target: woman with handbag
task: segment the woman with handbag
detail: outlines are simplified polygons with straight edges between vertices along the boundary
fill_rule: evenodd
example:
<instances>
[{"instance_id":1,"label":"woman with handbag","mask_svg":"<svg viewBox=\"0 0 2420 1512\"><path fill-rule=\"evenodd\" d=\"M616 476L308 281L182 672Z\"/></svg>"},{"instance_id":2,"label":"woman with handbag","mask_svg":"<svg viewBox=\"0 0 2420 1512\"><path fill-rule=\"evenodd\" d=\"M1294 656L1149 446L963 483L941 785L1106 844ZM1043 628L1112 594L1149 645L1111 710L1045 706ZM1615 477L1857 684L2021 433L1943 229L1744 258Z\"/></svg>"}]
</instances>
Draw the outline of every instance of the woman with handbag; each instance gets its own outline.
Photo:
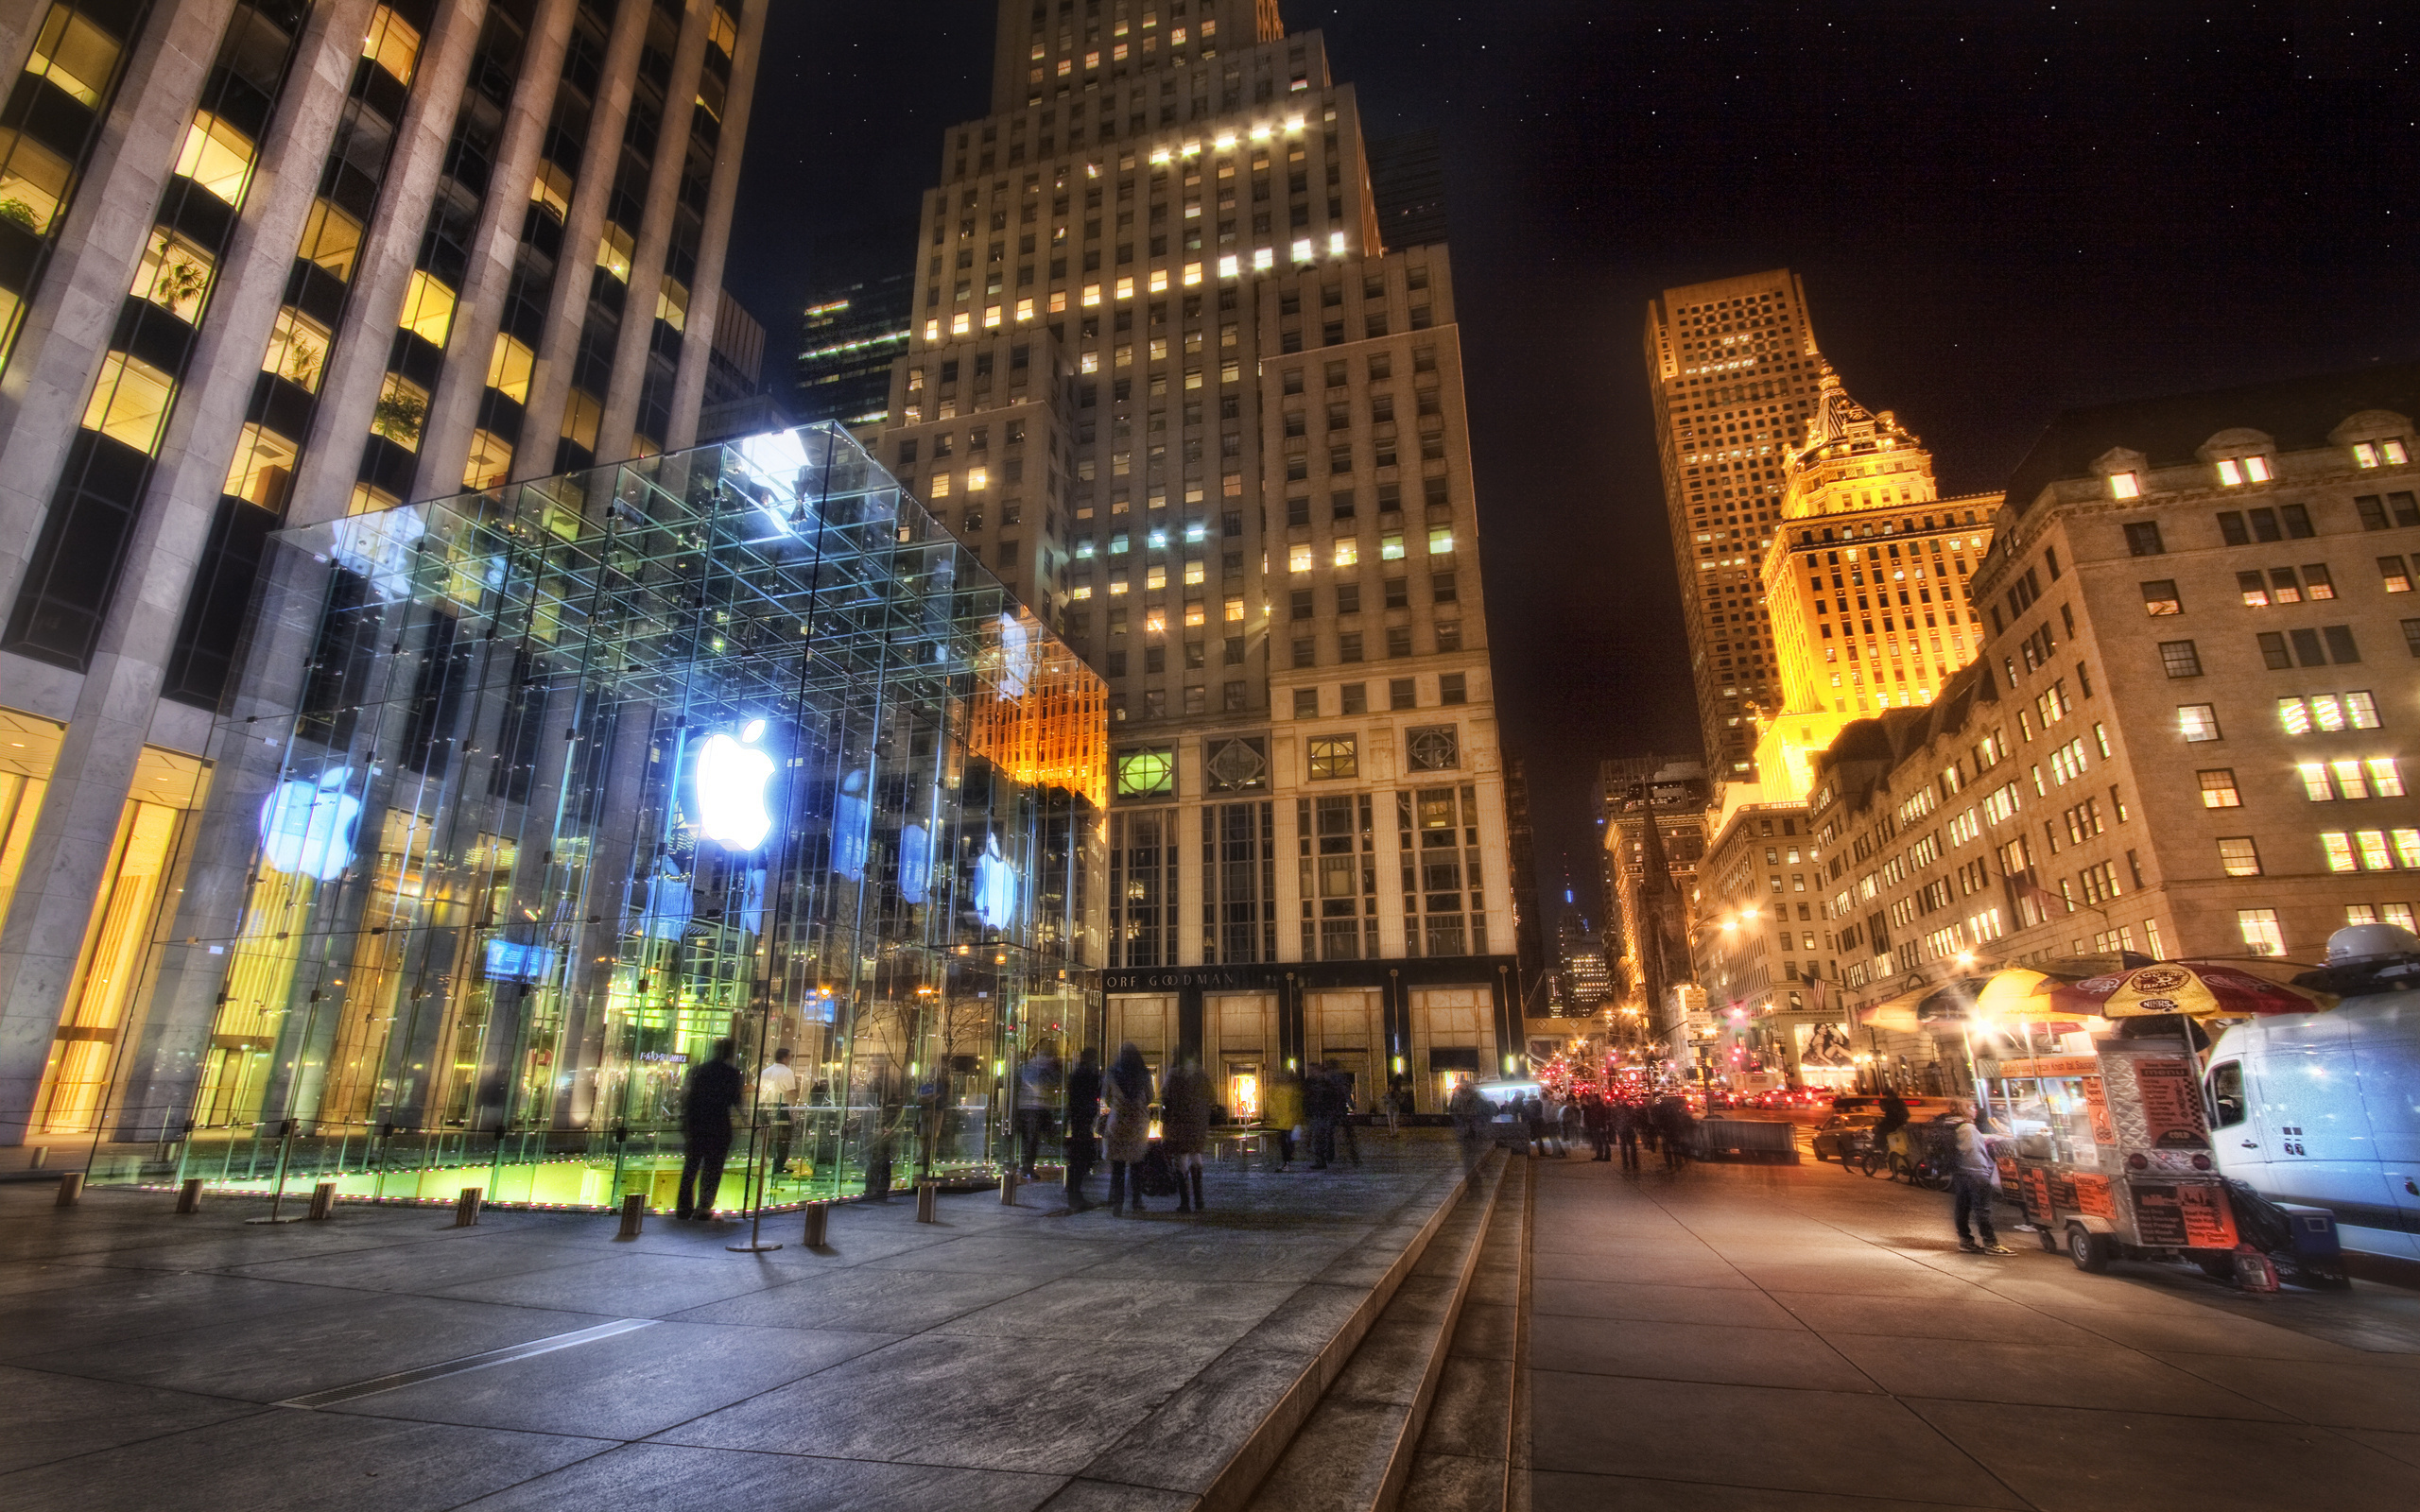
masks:
<instances>
[{"instance_id":1,"label":"woman with handbag","mask_svg":"<svg viewBox=\"0 0 2420 1512\"><path fill-rule=\"evenodd\" d=\"M1123 1044L1104 1079L1103 1096L1107 1113L1105 1142L1111 1175L1109 1204L1114 1214L1119 1211L1127 1196L1131 1178L1132 1211L1145 1211L1140 1167L1149 1151L1150 1111L1153 1097L1152 1078L1138 1048L1131 1041Z\"/></svg>"}]
</instances>

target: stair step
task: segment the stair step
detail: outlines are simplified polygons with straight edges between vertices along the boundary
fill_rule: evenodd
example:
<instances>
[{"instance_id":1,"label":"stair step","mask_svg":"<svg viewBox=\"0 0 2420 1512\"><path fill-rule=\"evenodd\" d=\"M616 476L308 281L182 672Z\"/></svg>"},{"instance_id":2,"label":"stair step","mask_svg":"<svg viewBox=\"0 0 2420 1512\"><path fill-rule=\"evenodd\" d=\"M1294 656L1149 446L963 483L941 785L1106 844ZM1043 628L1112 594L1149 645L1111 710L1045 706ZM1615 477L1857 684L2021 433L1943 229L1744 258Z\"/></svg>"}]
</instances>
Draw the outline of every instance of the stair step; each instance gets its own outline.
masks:
<instances>
[{"instance_id":1,"label":"stair step","mask_svg":"<svg viewBox=\"0 0 2420 1512\"><path fill-rule=\"evenodd\" d=\"M1521 1363L1526 1354L1526 1259L1534 1169L1526 1162L1507 1176L1490 1216L1473 1279L1399 1505L1403 1512L1527 1512L1527 1437Z\"/></svg>"},{"instance_id":2,"label":"stair step","mask_svg":"<svg viewBox=\"0 0 2420 1512\"><path fill-rule=\"evenodd\" d=\"M1504 1156L1492 1155L1478 1176L1480 1186L1446 1220L1248 1503L1251 1512L1383 1512L1396 1503L1413 1469L1414 1456L1466 1305L1506 1182L1522 1179Z\"/></svg>"}]
</instances>

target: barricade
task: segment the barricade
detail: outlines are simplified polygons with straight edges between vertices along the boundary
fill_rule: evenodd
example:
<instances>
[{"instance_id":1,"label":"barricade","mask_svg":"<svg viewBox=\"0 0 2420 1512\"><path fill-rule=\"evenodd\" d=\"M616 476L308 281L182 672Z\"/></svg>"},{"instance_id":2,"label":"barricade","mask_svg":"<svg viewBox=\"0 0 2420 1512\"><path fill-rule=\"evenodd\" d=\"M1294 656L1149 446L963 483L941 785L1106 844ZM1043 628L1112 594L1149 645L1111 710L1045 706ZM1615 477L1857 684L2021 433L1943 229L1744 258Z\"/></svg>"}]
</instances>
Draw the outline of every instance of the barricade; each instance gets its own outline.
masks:
<instances>
[{"instance_id":1,"label":"barricade","mask_svg":"<svg viewBox=\"0 0 2420 1512\"><path fill-rule=\"evenodd\" d=\"M1794 1125L1787 1121L1705 1119L1699 1124L1698 1157L1706 1160L1734 1160L1775 1163L1799 1163Z\"/></svg>"}]
</instances>

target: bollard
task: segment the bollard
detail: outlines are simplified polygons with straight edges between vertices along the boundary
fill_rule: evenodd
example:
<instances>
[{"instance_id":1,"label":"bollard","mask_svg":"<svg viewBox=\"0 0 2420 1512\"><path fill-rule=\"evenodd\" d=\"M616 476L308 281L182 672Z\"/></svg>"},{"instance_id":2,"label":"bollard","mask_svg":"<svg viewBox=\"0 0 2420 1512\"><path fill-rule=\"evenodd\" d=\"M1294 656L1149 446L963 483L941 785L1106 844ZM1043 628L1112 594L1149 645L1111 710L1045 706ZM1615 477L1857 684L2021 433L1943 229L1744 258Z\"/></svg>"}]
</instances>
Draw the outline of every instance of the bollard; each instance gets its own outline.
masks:
<instances>
[{"instance_id":1,"label":"bollard","mask_svg":"<svg viewBox=\"0 0 2420 1512\"><path fill-rule=\"evenodd\" d=\"M804 1227L803 1242L807 1248L823 1247L827 1243L830 1204L824 1201L811 1201L804 1205Z\"/></svg>"},{"instance_id":2,"label":"bollard","mask_svg":"<svg viewBox=\"0 0 2420 1512\"><path fill-rule=\"evenodd\" d=\"M917 1199L916 1221L920 1223L934 1223L938 1221L937 1211L938 1182L929 1178L917 1182Z\"/></svg>"},{"instance_id":3,"label":"bollard","mask_svg":"<svg viewBox=\"0 0 2420 1512\"><path fill-rule=\"evenodd\" d=\"M60 1208L72 1208L79 1202L84 1181L84 1172L65 1172L60 1175L55 1205Z\"/></svg>"},{"instance_id":4,"label":"bollard","mask_svg":"<svg viewBox=\"0 0 2420 1512\"><path fill-rule=\"evenodd\" d=\"M616 1236L618 1240L630 1240L641 1237L646 1211L646 1194L632 1192L625 1194L621 1209L619 1229Z\"/></svg>"},{"instance_id":5,"label":"bollard","mask_svg":"<svg viewBox=\"0 0 2420 1512\"><path fill-rule=\"evenodd\" d=\"M1018 1173L1012 1166L1002 1171L1000 1177L1000 1200L1003 1205L1016 1205L1020 1180Z\"/></svg>"},{"instance_id":6,"label":"bollard","mask_svg":"<svg viewBox=\"0 0 2420 1512\"><path fill-rule=\"evenodd\" d=\"M32 1146L28 1148L27 1170L36 1170L43 1168L46 1164L48 1150L46 1146Z\"/></svg>"},{"instance_id":7,"label":"bollard","mask_svg":"<svg viewBox=\"0 0 2420 1512\"><path fill-rule=\"evenodd\" d=\"M477 1225L483 1189L478 1187L467 1187L460 1190L455 1211L454 1227L458 1228Z\"/></svg>"},{"instance_id":8,"label":"bollard","mask_svg":"<svg viewBox=\"0 0 2420 1512\"><path fill-rule=\"evenodd\" d=\"M182 1184L175 1210L176 1213L188 1215L199 1212L206 1178L195 1177L186 1178Z\"/></svg>"},{"instance_id":9,"label":"bollard","mask_svg":"<svg viewBox=\"0 0 2420 1512\"><path fill-rule=\"evenodd\" d=\"M307 1211L307 1218L314 1221L325 1221L332 1218L337 1200L337 1184L333 1179L316 1183Z\"/></svg>"}]
</instances>

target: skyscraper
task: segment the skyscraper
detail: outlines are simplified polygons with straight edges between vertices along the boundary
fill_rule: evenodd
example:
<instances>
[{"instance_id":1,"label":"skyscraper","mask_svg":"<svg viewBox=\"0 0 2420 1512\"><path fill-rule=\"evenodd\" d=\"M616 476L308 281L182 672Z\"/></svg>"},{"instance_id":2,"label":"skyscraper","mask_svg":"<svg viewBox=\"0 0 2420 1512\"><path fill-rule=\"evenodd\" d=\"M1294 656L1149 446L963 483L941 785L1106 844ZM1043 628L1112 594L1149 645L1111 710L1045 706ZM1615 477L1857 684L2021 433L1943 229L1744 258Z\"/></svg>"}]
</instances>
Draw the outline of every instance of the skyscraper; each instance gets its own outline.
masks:
<instances>
[{"instance_id":1,"label":"skyscraper","mask_svg":"<svg viewBox=\"0 0 2420 1512\"><path fill-rule=\"evenodd\" d=\"M1718 781L1754 781L1756 715L1776 710L1781 694L1776 643L1763 599L1763 562L1779 524L1787 458L1815 407L1823 367L1800 280L1783 268L1670 289L1648 304L1643 343L1654 409L1668 525L1672 536L1702 732L1710 775Z\"/></svg>"},{"instance_id":2,"label":"skyscraper","mask_svg":"<svg viewBox=\"0 0 2420 1512\"><path fill-rule=\"evenodd\" d=\"M1319 34L1286 35L1273 0L1002 0L992 116L949 129L918 240L912 344L894 370L882 456L948 525L1108 679L1113 735L1110 1030L1160 1057L1198 1050L1236 1108L1252 1108L1262 1075L1308 1057L1342 1060L1369 1088L1404 1075L1434 1108L1457 1074L1492 1072L1517 1044L1512 913L1449 257L1442 245L1391 249L1378 233L1355 94L1331 79Z\"/></svg>"},{"instance_id":3,"label":"skyscraper","mask_svg":"<svg viewBox=\"0 0 2420 1512\"><path fill-rule=\"evenodd\" d=\"M0 61L17 63L0 133L0 726L10 731L0 771L0 1143L22 1141L30 1121L74 1132L95 1068L109 1064L172 911L187 822L212 779L203 759L271 531L689 443L707 376L709 342L767 0L672 7L601 0L59 0L0 19ZM603 502L562 498L558 535Z\"/></svg>"},{"instance_id":4,"label":"skyscraper","mask_svg":"<svg viewBox=\"0 0 2420 1512\"><path fill-rule=\"evenodd\" d=\"M889 419L888 401L895 360L908 348L915 281L910 274L901 273L836 289L815 300L804 313L795 380L797 412L804 421L834 421L850 427L879 426Z\"/></svg>"}]
</instances>

